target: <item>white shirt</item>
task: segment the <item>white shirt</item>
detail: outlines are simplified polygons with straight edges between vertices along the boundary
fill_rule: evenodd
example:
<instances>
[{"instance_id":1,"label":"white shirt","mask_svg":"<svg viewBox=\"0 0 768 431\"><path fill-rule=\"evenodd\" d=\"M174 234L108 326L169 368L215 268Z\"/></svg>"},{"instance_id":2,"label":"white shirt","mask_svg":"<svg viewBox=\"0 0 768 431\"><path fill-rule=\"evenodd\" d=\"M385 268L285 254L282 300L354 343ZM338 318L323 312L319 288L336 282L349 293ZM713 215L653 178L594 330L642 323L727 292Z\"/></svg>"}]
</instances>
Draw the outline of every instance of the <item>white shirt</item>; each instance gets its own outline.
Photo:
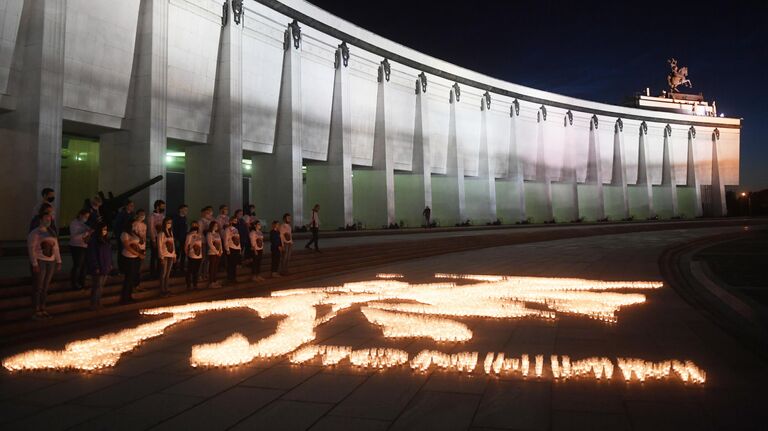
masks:
<instances>
[{"instance_id":1,"label":"white shirt","mask_svg":"<svg viewBox=\"0 0 768 431\"><path fill-rule=\"evenodd\" d=\"M201 234L197 232L191 232L187 234L185 242L185 248L187 256L191 259L202 259L203 255L203 238Z\"/></svg>"},{"instance_id":2,"label":"white shirt","mask_svg":"<svg viewBox=\"0 0 768 431\"><path fill-rule=\"evenodd\" d=\"M281 223L279 227L279 231L281 236L282 243L285 244L292 244L292 229L291 225L285 223Z\"/></svg>"},{"instance_id":3,"label":"white shirt","mask_svg":"<svg viewBox=\"0 0 768 431\"><path fill-rule=\"evenodd\" d=\"M138 243L139 249L143 251L146 250L146 235L147 227L144 222L138 222L133 225L135 231L138 236Z\"/></svg>"},{"instance_id":4,"label":"white shirt","mask_svg":"<svg viewBox=\"0 0 768 431\"><path fill-rule=\"evenodd\" d=\"M310 227L319 228L320 224L320 222L318 212L319 211L312 211Z\"/></svg>"},{"instance_id":5,"label":"white shirt","mask_svg":"<svg viewBox=\"0 0 768 431\"><path fill-rule=\"evenodd\" d=\"M62 262L57 238L53 235L47 229L44 231L37 227L29 233L27 240L29 258L32 265L37 267L39 259L41 261L52 262L54 261L60 264Z\"/></svg>"},{"instance_id":6,"label":"white shirt","mask_svg":"<svg viewBox=\"0 0 768 431\"><path fill-rule=\"evenodd\" d=\"M161 226L164 218L164 214L159 213L155 212L152 212L149 219L150 223L149 229L150 235L150 239L154 242L156 242L158 231L158 227Z\"/></svg>"},{"instance_id":7,"label":"white shirt","mask_svg":"<svg viewBox=\"0 0 768 431\"><path fill-rule=\"evenodd\" d=\"M228 226L225 231L225 238L226 248L229 250L241 250L241 241L238 229L232 226Z\"/></svg>"},{"instance_id":8,"label":"white shirt","mask_svg":"<svg viewBox=\"0 0 768 431\"><path fill-rule=\"evenodd\" d=\"M249 232L249 237L252 248L256 251L263 250L263 232L256 230L254 230Z\"/></svg>"},{"instance_id":9,"label":"white shirt","mask_svg":"<svg viewBox=\"0 0 768 431\"><path fill-rule=\"evenodd\" d=\"M175 245L173 235L167 235L163 230L158 234L157 241L157 245L160 259L167 258L176 258Z\"/></svg>"},{"instance_id":10,"label":"white shirt","mask_svg":"<svg viewBox=\"0 0 768 431\"><path fill-rule=\"evenodd\" d=\"M204 217L202 217L198 222L198 223L200 227L200 232L204 232L208 230L211 220L208 219Z\"/></svg>"},{"instance_id":11,"label":"white shirt","mask_svg":"<svg viewBox=\"0 0 768 431\"><path fill-rule=\"evenodd\" d=\"M145 250L140 243L140 237L132 232L122 232L120 239L122 241L123 247L121 254L125 257L130 258L136 258L140 257L140 254L134 250Z\"/></svg>"},{"instance_id":12,"label":"white shirt","mask_svg":"<svg viewBox=\"0 0 768 431\"><path fill-rule=\"evenodd\" d=\"M90 227L88 226L78 218L76 218L69 224L70 232L70 236L69 245L74 247L87 248L88 244L88 239L86 238L91 231Z\"/></svg>"},{"instance_id":13,"label":"white shirt","mask_svg":"<svg viewBox=\"0 0 768 431\"><path fill-rule=\"evenodd\" d=\"M222 249L222 245L221 236L216 232L208 232L206 240L208 247L208 255L221 255L223 250Z\"/></svg>"},{"instance_id":14,"label":"white shirt","mask_svg":"<svg viewBox=\"0 0 768 431\"><path fill-rule=\"evenodd\" d=\"M224 230L230 223L230 219L228 215L225 215L221 214L215 218L218 224L221 231L224 232Z\"/></svg>"}]
</instances>

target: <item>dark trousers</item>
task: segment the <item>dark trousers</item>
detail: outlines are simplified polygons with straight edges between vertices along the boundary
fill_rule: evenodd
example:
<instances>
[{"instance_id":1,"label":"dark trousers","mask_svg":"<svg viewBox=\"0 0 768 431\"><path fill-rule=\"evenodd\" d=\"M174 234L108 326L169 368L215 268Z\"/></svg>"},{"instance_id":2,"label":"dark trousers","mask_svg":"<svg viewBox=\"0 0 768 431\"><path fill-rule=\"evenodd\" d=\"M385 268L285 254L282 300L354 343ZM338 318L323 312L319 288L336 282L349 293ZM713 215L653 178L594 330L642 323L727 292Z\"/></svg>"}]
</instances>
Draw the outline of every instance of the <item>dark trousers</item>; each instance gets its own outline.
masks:
<instances>
[{"instance_id":1,"label":"dark trousers","mask_svg":"<svg viewBox=\"0 0 768 431\"><path fill-rule=\"evenodd\" d=\"M230 252L227 256L226 264L227 270L227 280L232 282L236 281L236 277L237 267L239 265L241 258L240 250L234 249L230 249Z\"/></svg>"},{"instance_id":2,"label":"dark trousers","mask_svg":"<svg viewBox=\"0 0 768 431\"><path fill-rule=\"evenodd\" d=\"M253 252L253 258L251 266L253 276L257 276L260 272L261 261L263 253L263 250L258 250Z\"/></svg>"},{"instance_id":3,"label":"dark trousers","mask_svg":"<svg viewBox=\"0 0 768 431\"><path fill-rule=\"evenodd\" d=\"M278 248L274 250L272 250L271 255L271 272L274 273L278 272L280 266L281 258L281 254Z\"/></svg>"},{"instance_id":4,"label":"dark trousers","mask_svg":"<svg viewBox=\"0 0 768 431\"><path fill-rule=\"evenodd\" d=\"M70 246L70 250L73 261L73 265L70 274L70 280L72 289L79 289L84 287L86 276L86 262L87 248L82 247Z\"/></svg>"},{"instance_id":5,"label":"dark trousers","mask_svg":"<svg viewBox=\"0 0 768 431\"><path fill-rule=\"evenodd\" d=\"M184 244L184 240L180 240L176 239L175 242L175 247L177 259L175 266L175 270L179 272L184 272L186 267L186 257Z\"/></svg>"},{"instance_id":6,"label":"dark trousers","mask_svg":"<svg viewBox=\"0 0 768 431\"><path fill-rule=\"evenodd\" d=\"M132 293L134 288L138 285L139 281L141 262L141 258L130 258L124 257L125 277L121 294L121 300L124 301L132 299Z\"/></svg>"},{"instance_id":7,"label":"dark trousers","mask_svg":"<svg viewBox=\"0 0 768 431\"><path fill-rule=\"evenodd\" d=\"M150 275L153 279L159 277L160 264L159 253L156 242L150 242Z\"/></svg>"},{"instance_id":8,"label":"dark trousers","mask_svg":"<svg viewBox=\"0 0 768 431\"><path fill-rule=\"evenodd\" d=\"M217 279L218 268L219 269L220 256L216 255L208 255L209 266L209 270L208 279L209 283L215 283Z\"/></svg>"},{"instance_id":9,"label":"dark trousers","mask_svg":"<svg viewBox=\"0 0 768 431\"><path fill-rule=\"evenodd\" d=\"M200 269L202 259L194 259L190 258L187 263L186 276L186 285L187 289L196 289L197 287Z\"/></svg>"},{"instance_id":10,"label":"dark trousers","mask_svg":"<svg viewBox=\"0 0 768 431\"><path fill-rule=\"evenodd\" d=\"M315 227L310 228L312 235L311 240L304 246L309 249L311 245L314 244L315 251L319 249L319 244L318 240L319 236L319 228Z\"/></svg>"}]
</instances>

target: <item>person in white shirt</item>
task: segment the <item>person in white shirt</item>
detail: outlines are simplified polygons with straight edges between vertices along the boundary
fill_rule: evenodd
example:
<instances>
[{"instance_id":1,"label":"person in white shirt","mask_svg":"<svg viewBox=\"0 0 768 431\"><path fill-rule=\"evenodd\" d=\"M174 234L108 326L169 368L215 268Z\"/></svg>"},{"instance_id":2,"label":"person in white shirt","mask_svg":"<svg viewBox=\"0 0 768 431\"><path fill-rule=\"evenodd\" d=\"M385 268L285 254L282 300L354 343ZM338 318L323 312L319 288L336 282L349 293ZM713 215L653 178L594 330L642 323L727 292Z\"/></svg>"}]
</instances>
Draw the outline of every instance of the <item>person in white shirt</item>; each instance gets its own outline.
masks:
<instances>
[{"instance_id":1,"label":"person in white shirt","mask_svg":"<svg viewBox=\"0 0 768 431\"><path fill-rule=\"evenodd\" d=\"M198 222L200 227L200 233L205 237L208 231L210 223L213 219L213 208L210 206L206 206L201 211L201 217ZM203 246L203 259L200 268L200 276L202 280L207 280L209 271L208 248L204 237Z\"/></svg>"},{"instance_id":2,"label":"person in white shirt","mask_svg":"<svg viewBox=\"0 0 768 431\"><path fill-rule=\"evenodd\" d=\"M264 236L262 232L262 226L260 221L256 220L250 225L249 240L253 254L253 259L251 263L252 275L252 281L263 281L263 278L259 275L264 244Z\"/></svg>"},{"instance_id":3,"label":"person in white shirt","mask_svg":"<svg viewBox=\"0 0 768 431\"><path fill-rule=\"evenodd\" d=\"M217 275L220 258L223 253L222 239L219 233L219 224L215 221L211 221L206 236L206 241L208 249L207 255L209 263L208 286L212 288L217 288L222 286L217 282Z\"/></svg>"},{"instance_id":4,"label":"person in white shirt","mask_svg":"<svg viewBox=\"0 0 768 431\"><path fill-rule=\"evenodd\" d=\"M160 263L160 287L162 296L168 296L171 294L168 288L168 283L171 271L176 260L175 245L173 234L171 217L165 217L163 221L156 241L158 249L157 251Z\"/></svg>"},{"instance_id":5,"label":"person in white shirt","mask_svg":"<svg viewBox=\"0 0 768 431\"><path fill-rule=\"evenodd\" d=\"M69 247L73 262L70 274L70 285L73 290L83 289L85 284L86 272L86 257L88 244L90 236L93 231L86 223L89 217L89 209L81 209L75 219L69 225L70 234Z\"/></svg>"},{"instance_id":6,"label":"person in white shirt","mask_svg":"<svg viewBox=\"0 0 768 431\"><path fill-rule=\"evenodd\" d=\"M201 262L202 264L204 250L203 243L203 235L200 230L200 223L194 220L191 224L190 229L186 236L184 248L185 248L188 260L185 279L187 289L192 290L197 289Z\"/></svg>"},{"instance_id":7,"label":"person in white shirt","mask_svg":"<svg viewBox=\"0 0 768 431\"><path fill-rule=\"evenodd\" d=\"M305 246L306 250L310 248L313 243L314 245L315 251L319 253L319 242L318 242L320 222L319 217L320 204L315 204L312 210L310 225L310 230L312 234L312 238L310 240Z\"/></svg>"},{"instance_id":8,"label":"person in white shirt","mask_svg":"<svg viewBox=\"0 0 768 431\"><path fill-rule=\"evenodd\" d=\"M145 256L146 244L143 234L139 231L147 229L144 220L144 210L139 210L131 223L129 228L125 229L121 235L120 240L122 244L121 258L125 277L121 294L121 303L123 304L135 302L132 296L133 289L138 286L140 275L141 263Z\"/></svg>"},{"instance_id":9,"label":"person in white shirt","mask_svg":"<svg viewBox=\"0 0 768 431\"><path fill-rule=\"evenodd\" d=\"M153 279L154 278L158 277L160 258L158 254L157 240L157 236L162 226L163 221L165 217L165 211L166 203L162 200L156 200L154 203L154 211L150 214L149 225L150 251L151 252L150 259L150 273Z\"/></svg>"},{"instance_id":10,"label":"person in white shirt","mask_svg":"<svg viewBox=\"0 0 768 431\"><path fill-rule=\"evenodd\" d=\"M32 300L35 310L33 317L36 320L51 317L45 310L47 294L50 283L55 271L60 270L62 261L57 237L49 229L52 217L48 214L41 216L40 225L29 233L27 240L28 254L32 268L34 286Z\"/></svg>"},{"instance_id":11,"label":"person in white shirt","mask_svg":"<svg viewBox=\"0 0 768 431\"><path fill-rule=\"evenodd\" d=\"M230 218L229 224L225 232L225 243L227 271L227 281L231 284L236 284L236 275L237 267L240 263L242 254L242 246L240 233L237 226L239 220L237 215Z\"/></svg>"},{"instance_id":12,"label":"person in white shirt","mask_svg":"<svg viewBox=\"0 0 768 431\"><path fill-rule=\"evenodd\" d=\"M282 242L283 249L281 253L280 270L280 274L287 274L292 252L293 241L292 240L292 227L291 225L292 217L290 213L285 213L283 216L283 221L279 227L280 238Z\"/></svg>"}]
</instances>

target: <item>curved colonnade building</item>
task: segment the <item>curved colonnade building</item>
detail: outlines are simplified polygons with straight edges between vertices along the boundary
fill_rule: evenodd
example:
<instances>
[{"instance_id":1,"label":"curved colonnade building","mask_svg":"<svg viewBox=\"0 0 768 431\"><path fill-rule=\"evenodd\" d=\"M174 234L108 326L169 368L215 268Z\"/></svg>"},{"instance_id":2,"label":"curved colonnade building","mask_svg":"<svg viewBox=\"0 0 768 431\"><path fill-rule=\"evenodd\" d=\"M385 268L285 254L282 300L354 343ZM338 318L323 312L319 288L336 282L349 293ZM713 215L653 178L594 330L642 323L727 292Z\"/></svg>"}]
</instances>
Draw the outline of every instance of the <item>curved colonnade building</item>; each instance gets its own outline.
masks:
<instances>
[{"instance_id":1,"label":"curved colonnade building","mask_svg":"<svg viewBox=\"0 0 768 431\"><path fill-rule=\"evenodd\" d=\"M167 199L172 212L175 203L188 202L193 218L201 206L225 203L237 209L246 201L255 203L259 217L270 220L292 211L296 226L306 223L312 203L321 203L325 229L358 223L369 228L395 223L418 227L424 206L432 206L434 219L444 226L467 220L480 225L500 219L504 223L690 216L725 214L724 185L738 185L740 120L616 106L576 99L501 81L417 52L376 35L300 0L151 0L6 0L0 8L0 200L10 221L0 226L0 239L24 238L30 210L39 199L39 190L50 185L60 193L59 224L67 223L85 198L98 190L121 192L160 174L167 178L134 197L140 207L149 208L153 199Z\"/></svg>"}]
</instances>

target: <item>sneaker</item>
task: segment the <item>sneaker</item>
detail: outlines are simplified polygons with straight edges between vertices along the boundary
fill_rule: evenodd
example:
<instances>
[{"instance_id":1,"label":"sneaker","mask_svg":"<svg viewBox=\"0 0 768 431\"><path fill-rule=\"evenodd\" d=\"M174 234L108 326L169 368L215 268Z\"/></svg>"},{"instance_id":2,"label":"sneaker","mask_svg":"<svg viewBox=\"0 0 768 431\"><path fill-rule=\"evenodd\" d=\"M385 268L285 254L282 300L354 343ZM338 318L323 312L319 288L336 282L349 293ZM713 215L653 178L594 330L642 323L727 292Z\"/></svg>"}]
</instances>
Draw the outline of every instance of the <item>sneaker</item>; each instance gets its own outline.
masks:
<instances>
[{"instance_id":1,"label":"sneaker","mask_svg":"<svg viewBox=\"0 0 768 431\"><path fill-rule=\"evenodd\" d=\"M282 276L278 273L276 272L274 272L270 275L274 278L276 277L280 277Z\"/></svg>"}]
</instances>

